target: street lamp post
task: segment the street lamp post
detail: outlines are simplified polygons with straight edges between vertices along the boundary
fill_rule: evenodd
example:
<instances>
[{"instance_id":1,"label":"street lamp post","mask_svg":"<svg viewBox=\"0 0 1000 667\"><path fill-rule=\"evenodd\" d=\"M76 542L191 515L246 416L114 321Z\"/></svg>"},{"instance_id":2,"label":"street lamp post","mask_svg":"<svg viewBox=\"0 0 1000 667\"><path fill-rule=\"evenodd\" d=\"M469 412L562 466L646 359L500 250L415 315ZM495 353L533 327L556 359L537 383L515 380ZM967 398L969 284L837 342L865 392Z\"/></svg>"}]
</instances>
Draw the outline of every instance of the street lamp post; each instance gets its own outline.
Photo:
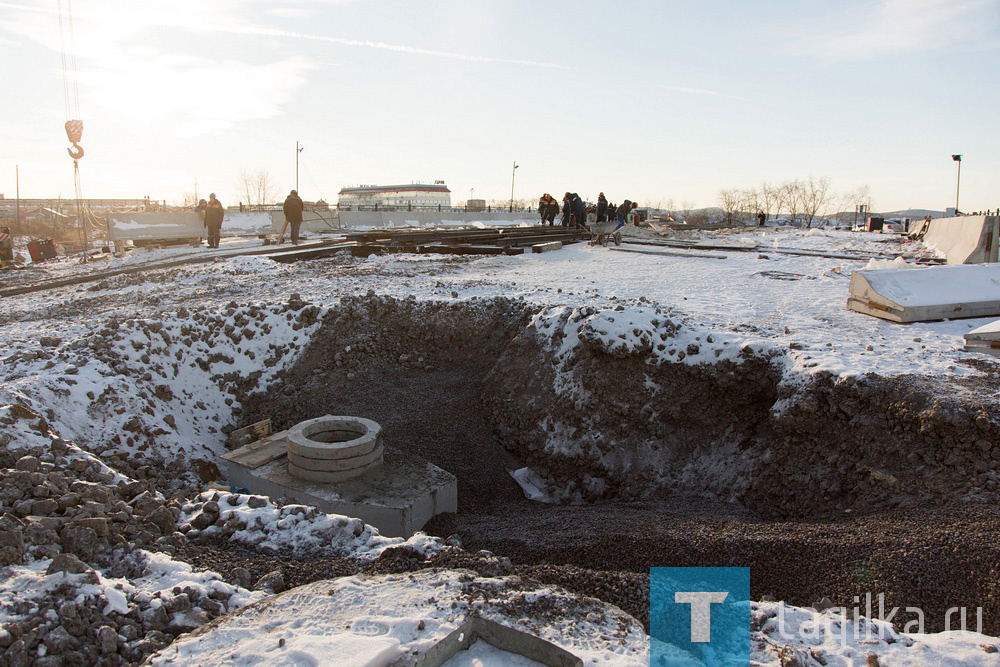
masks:
<instances>
[{"instance_id":1,"label":"street lamp post","mask_svg":"<svg viewBox=\"0 0 1000 667\"><path fill-rule=\"evenodd\" d=\"M512 174L512 178L511 195L509 211L512 212L513 208L514 190L514 180L516 169L520 166L513 162Z\"/></svg>"},{"instance_id":2,"label":"street lamp post","mask_svg":"<svg viewBox=\"0 0 1000 667\"><path fill-rule=\"evenodd\" d=\"M952 159L958 163L958 168L956 188L956 198L955 215L958 216L959 214L959 200L960 182L962 154L956 154L952 155Z\"/></svg>"}]
</instances>

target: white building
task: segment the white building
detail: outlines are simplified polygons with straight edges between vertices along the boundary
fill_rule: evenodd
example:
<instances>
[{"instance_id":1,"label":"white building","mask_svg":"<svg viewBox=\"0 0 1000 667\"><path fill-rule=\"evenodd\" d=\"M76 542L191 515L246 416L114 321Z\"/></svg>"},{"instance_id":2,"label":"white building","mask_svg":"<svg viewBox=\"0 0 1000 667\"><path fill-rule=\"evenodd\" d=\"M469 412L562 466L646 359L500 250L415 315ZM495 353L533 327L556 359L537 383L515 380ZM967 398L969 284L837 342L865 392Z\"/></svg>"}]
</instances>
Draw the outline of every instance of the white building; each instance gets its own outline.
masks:
<instances>
[{"instance_id":1,"label":"white building","mask_svg":"<svg viewBox=\"0 0 1000 667\"><path fill-rule=\"evenodd\" d=\"M369 185L343 188L339 193L338 204L340 208L374 207L376 204L380 207L412 208L423 207L451 207L450 190L444 185L444 181L435 181L434 184L391 185L387 186Z\"/></svg>"}]
</instances>

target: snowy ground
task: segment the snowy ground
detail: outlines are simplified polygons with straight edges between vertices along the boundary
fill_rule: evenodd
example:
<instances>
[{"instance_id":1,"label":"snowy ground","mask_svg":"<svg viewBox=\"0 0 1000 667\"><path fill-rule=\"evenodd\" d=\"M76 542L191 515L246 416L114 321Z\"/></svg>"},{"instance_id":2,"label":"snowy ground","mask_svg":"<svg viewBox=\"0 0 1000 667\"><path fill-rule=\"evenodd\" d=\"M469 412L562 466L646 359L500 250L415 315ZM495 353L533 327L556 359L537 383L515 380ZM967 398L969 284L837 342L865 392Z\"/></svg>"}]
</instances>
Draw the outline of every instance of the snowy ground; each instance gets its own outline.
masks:
<instances>
[{"instance_id":1,"label":"snowy ground","mask_svg":"<svg viewBox=\"0 0 1000 667\"><path fill-rule=\"evenodd\" d=\"M665 313L682 325L686 342L711 340L712 346L685 355L687 364L734 357L743 348L789 352L789 375L812 372L953 375L979 373L965 361L984 358L962 351L964 334L994 318L896 325L845 309L850 272L865 267L866 261L779 254L768 250L711 253L721 258L626 253L579 243L551 253L490 257L399 255L354 259L347 256L283 265L259 256L228 256L226 250L258 246L256 241L226 240L216 262L5 298L0 311L0 404L20 402L45 415L54 431L85 448L121 433L120 441L97 454L146 452L151 445L128 426L134 418L156 435L155 446L181 459L221 453L224 436L220 428L232 409L233 396L217 390L221 377L254 374L262 386L294 362L317 328L323 310L344 296L368 293L423 300L466 301L503 296L546 307L542 316L555 323L566 308L593 307L588 331L610 348L650 345L663 358L677 358L678 349L654 347ZM315 542L319 533L359 554L392 545L375 533L354 534L349 519L282 512L269 504L252 510L243 502L221 509L234 519L234 531L247 540L284 545ZM706 241L836 253L852 250L890 256L922 252L918 246L894 236L863 233L767 229L742 231L730 236L686 233ZM978 635L899 638L890 643L851 644L854 652L840 660L814 664L856 664L869 652L885 657L883 664L984 664L997 640ZM151 595L176 585L211 587L211 577L181 572L185 565L153 559L143 580L122 581L98 571L94 590L83 588L81 602L100 597L110 611L148 602ZM123 258L85 265L63 260L0 278L0 286L187 256L209 250L179 247L152 251L137 250ZM44 574L48 559L36 559L0 573L0 607L29 598L57 583ZM595 664L626 664L645 659L644 639L629 636L626 652L616 658L603 649L588 657ZM2 444L13 450L36 445L37 433L7 432ZM322 659L326 639L298 646L303 664ZM795 609L798 625L827 623L829 618ZM244 589L226 589L234 607L257 598ZM282 526L292 532L251 534L256 523ZM182 512L181 523L191 525L207 500ZM759 658L769 664L782 664L774 651ZM828 661L833 654L824 640L817 640ZM405 642L381 646L393 655ZM178 653L193 662L205 662L194 653ZM630 230L628 234L649 239L649 232Z\"/></svg>"},{"instance_id":2,"label":"snowy ground","mask_svg":"<svg viewBox=\"0 0 1000 667\"><path fill-rule=\"evenodd\" d=\"M320 261L280 266L262 257L233 257L203 267L177 268L171 294L165 294L161 283L128 286L123 295L138 303L155 294L154 312L175 303L223 301L228 298L272 301L295 291L318 306L336 301L340 295L375 289L378 293L422 299L468 299L503 295L548 305L570 302L605 306L642 299L673 309L701 328L732 333L745 342L793 349L791 355L801 369L830 371L837 374L968 373L969 369L957 362L970 356L961 350L964 333L995 320L987 318L898 325L846 310L850 272L866 267L867 261L776 254L772 252L718 252L719 259L615 252L581 243L551 253L465 259L432 255L394 255L354 261L341 268ZM825 252L866 251L891 256L920 251L920 245L898 236L842 231L767 230L741 232L730 236L700 234L706 240ZM6 341L17 342L69 324L44 315L66 301L66 291L88 291L100 297L103 283L6 299L11 316L0 330ZM137 250L126 258L109 260L117 265L188 256L206 249L175 248L151 251ZM68 265L45 270L48 277L85 269ZM232 240L222 248L246 247L249 242ZM636 230L635 235L649 238L647 230ZM210 281L219 284L215 294L211 294ZM118 281L111 280L106 288L115 290ZM649 246L631 246L644 250L659 250Z\"/></svg>"}]
</instances>

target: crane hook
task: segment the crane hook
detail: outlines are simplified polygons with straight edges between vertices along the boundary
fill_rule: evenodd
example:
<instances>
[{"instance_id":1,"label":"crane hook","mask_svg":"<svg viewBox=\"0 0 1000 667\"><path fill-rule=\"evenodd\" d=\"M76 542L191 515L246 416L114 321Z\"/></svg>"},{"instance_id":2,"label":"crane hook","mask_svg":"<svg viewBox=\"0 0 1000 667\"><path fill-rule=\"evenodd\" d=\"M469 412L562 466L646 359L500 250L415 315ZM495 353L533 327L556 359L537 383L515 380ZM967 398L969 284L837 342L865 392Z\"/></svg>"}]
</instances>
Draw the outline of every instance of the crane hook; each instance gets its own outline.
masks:
<instances>
[{"instance_id":1,"label":"crane hook","mask_svg":"<svg viewBox=\"0 0 1000 667\"><path fill-rule=\"evenodd\" d=\"M84 155L84 149L78 144L74 143L72 148L67 148L67 151L71 158L75 160L81 159Z\"/></svg>"}]
</instances>

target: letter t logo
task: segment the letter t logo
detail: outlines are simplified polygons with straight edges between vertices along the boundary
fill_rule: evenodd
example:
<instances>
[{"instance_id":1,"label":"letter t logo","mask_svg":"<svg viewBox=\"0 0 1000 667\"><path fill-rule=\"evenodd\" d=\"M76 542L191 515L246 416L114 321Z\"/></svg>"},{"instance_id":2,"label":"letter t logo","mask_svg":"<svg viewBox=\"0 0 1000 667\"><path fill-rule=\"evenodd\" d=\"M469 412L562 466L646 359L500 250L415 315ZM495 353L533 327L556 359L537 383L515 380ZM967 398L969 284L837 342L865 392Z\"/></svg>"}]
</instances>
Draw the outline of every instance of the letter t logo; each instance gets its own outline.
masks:
<instances>
[{"instance_id":1,"label":"letter t logo","mask_svg":"<svg viewBox=\"0 0 1000 667\"><path fill-rule=\"evenodd\" d=\"M711 642L711 603L722 603L728 598L728 592L675 592L675 602L691 604L691 642Z\"/></svg>"}]
</instances>

